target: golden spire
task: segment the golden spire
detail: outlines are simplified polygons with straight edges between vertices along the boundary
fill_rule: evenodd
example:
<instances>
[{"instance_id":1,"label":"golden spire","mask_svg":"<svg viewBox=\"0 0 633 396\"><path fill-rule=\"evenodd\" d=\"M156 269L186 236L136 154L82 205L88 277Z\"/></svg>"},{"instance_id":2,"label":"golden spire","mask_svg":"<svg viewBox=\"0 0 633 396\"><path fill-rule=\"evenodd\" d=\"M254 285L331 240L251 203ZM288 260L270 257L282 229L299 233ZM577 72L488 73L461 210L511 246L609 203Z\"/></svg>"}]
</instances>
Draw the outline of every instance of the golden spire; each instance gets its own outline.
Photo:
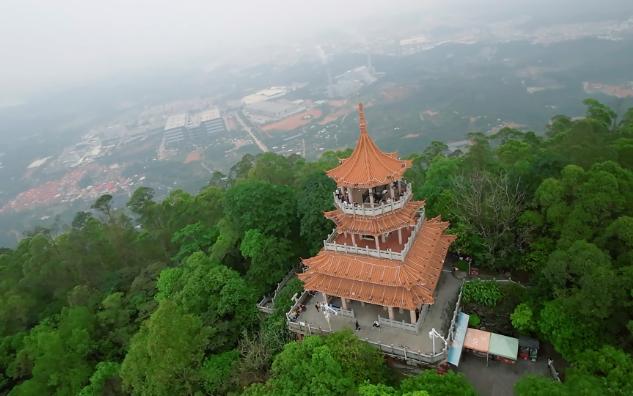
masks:
<instances>
[{"instance_id":1,"label":"golden spire","mask_svg":"<svg viewBox=\"0 0 633 396\"><path fill-rule=\"evenodd\" d=\"M367 134L367 125L364 111L362 102L358 104L359 122L359 126L361 135L363 134Z\"/></svg>"}]
</instances>

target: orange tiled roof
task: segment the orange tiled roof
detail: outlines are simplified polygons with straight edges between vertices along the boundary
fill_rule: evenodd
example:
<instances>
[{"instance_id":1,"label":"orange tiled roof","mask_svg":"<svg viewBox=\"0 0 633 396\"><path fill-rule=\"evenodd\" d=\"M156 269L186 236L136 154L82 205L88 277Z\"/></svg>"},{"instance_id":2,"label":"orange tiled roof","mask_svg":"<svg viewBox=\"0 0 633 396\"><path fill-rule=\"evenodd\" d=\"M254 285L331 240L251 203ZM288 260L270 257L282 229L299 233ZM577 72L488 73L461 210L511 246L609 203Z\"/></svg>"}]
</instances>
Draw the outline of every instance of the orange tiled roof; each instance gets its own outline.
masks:
<instances>
[{"instance_id":1,"label":"orange tiled roof","mask_svg":"<svg viewBox=\"0 0 633 396\"><path fill-rule=\"evenodd\" d=\"M393 231L406 226L414 226L416 222L415 214L424 205L424 201L409 201L403 208L378 216L370 216L352 215L346 214L339 209L332 211L324 212L325 217L333 221L337 226L338 233L348 232L356 234L377 235Z\"/></svg>"},{"instance_id":2,"label":"orange tiled roof","mask_svg":"<svg viewBox=\"0 0 633 396\"><path fill-rule=\"evenodd\" d=\"M434 293L448 248L456 236L444 234L444 230L448 227L448 222L443 222L439 217L425 221L404 261L374 258L367 256L322 250L318 255L302 262L308 267L299 277L304 283L305 289L319 291L331 295L386 306L414 309L421 304L432 304L434 300Z\"/></svg>"},{"instance_id":3,"label":"orange tiled roof","mask_svg":"<svg viewBox=\"0 0 633 396\"><path fill-rule=\"evenodd\" d=\"M341 160L341 164L327 172L327 175L333 179L340 186L367 188L385 184L402 178L403 173L411 166L411 160L399 160L396 153L385 153L380 150L368 134L367 127L362 104L358 104L359 118L360 136L353 153L349 158Z\"/></svg>"}]
</instances>

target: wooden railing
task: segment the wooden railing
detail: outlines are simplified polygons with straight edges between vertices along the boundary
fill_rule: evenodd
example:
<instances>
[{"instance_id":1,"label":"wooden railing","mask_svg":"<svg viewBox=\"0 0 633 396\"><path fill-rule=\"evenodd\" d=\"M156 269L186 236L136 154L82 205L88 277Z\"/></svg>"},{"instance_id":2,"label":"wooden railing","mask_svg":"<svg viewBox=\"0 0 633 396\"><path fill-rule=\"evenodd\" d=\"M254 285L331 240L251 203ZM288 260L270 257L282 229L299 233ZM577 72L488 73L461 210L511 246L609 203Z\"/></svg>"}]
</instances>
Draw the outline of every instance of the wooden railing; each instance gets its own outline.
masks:
<instances>
[{"instance_id":1,"label":"wooden railing","mask_svg":"<svg viewBox=\"0 0 633 396\"><path fill-rule=\"evenodd\" d=\"M386 250L372 249L368 247L360 247L352 245L342 244L338 244L335 242L337 235L335 228L324 242L324 249L337 252L367 255L373 257L404 261L405 258L415 240L417 234L425 220L425 214L424 207L419 211L420 215L412 232L404 246L402 252L394 252L389 249Z\"/></svg>"},{"instance_id":2,"label":"wooden railing","mask_svg":"<svg viewBox=\"0 0 633 396\"><path fill-rule=\"evenodd\" d=\"M377 216L394 210L401 209L408 202L412 195L412 187L411 183L407 183L406 191L396 200L389 203L374 203L373 205L368 203L356 204L345 203L337 197L335 191L333 194L335 205L346 214L362 215L367 216Z\"/></svg>"}]
</instances>

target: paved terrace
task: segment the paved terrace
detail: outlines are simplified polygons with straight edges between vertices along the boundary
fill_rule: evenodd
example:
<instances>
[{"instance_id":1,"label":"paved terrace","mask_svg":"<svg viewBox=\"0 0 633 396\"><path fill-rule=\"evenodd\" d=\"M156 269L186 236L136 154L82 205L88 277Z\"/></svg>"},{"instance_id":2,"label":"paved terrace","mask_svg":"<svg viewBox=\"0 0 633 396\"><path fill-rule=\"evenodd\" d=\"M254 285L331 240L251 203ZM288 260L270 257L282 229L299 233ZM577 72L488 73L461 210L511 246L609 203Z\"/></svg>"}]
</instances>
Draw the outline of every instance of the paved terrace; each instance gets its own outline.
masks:
<instances>
[{"instance_id":1,"label":"paved terrace","mask_svg":"<svg viewBox=\"0 0 633 396\"><path fill-rule=\"evenodd\" d=\"M446 338L461 285L461 281L457 279L449 272L443 271L437 286L436 303L430 307L424 320L417 334L403 329L388 327L383 325L379 328L372 327L372 323L377 320L379 315L384 318L388 317L387 311L380 306L366 303L364 307L358 301L353 301L347 308L353 310L361 329L355 332L359 338L376 343L407 349L411 351L427 354L433 353L432 341L427 334L433 327ZM322 295L318 293L305 301L306 309L294 322L301 324L302 334L317 334L331 331L322 312L317 312L315 304L322 302ZM347 317L330 315L331 330L336 331L348 328L354 330L356 320ZM410 322L409 310L404 310L401 314L396 307L394 320ZM435 339L436 353L443 349L443 341ZM330 298L330 304L340 307L340 298ZM310 331L306 328L309 323Z\"/></svg>"}]
</instances>

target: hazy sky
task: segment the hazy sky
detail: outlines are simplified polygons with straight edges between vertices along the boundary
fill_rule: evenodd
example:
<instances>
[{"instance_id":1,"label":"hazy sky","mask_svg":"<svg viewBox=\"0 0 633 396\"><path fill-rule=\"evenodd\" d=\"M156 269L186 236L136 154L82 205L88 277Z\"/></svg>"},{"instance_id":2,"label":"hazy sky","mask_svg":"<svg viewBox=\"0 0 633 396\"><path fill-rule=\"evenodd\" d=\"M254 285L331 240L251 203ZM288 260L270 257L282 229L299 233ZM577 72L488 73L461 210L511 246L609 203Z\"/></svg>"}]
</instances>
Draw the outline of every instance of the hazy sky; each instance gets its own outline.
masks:
<instances>
[{"instance_id":1,"label":"hazy sky","mask_svg":"<svg viewBox=\"0 0 633 396\"><path fill-rule=\"evenodd\" d=\"M127 71L186 64L192 58L211 58L223 48L244 49L273 42L286 42L298 38L314 35L319 31L333 26L352 25L363 19L378 16L386 18L391 14L419 13L421 18L448 10L462 13L496 11L499 5L521 8L519 4L534 6L534 2L525 0L516 2L485 0L222 0L0 0L0 106L26 99L30 94ZM570 2L575 6L564 12L580 8L581 0ZM548 9L556 8L547 0Z\"/></svg>"},{"instance_id":2,"label":"hazy sky","mask_svg":"<svg viewBox=\"0 0 633 396\"><path fill-rule=\"evenodd\" d=\"M273 1L241 0L220 1L206 0L40 0L0 0L0 46L3 54L0 63L0 101L18 100L32 92L122 71L183 62L190 56L212 55L218 48L229 46L247 47L314 33L322 28L374 15L393 7L408 7L420 1L353 0L339 1L334 0L304 1L279 0Z\"/></svg>"}]
</instances>

